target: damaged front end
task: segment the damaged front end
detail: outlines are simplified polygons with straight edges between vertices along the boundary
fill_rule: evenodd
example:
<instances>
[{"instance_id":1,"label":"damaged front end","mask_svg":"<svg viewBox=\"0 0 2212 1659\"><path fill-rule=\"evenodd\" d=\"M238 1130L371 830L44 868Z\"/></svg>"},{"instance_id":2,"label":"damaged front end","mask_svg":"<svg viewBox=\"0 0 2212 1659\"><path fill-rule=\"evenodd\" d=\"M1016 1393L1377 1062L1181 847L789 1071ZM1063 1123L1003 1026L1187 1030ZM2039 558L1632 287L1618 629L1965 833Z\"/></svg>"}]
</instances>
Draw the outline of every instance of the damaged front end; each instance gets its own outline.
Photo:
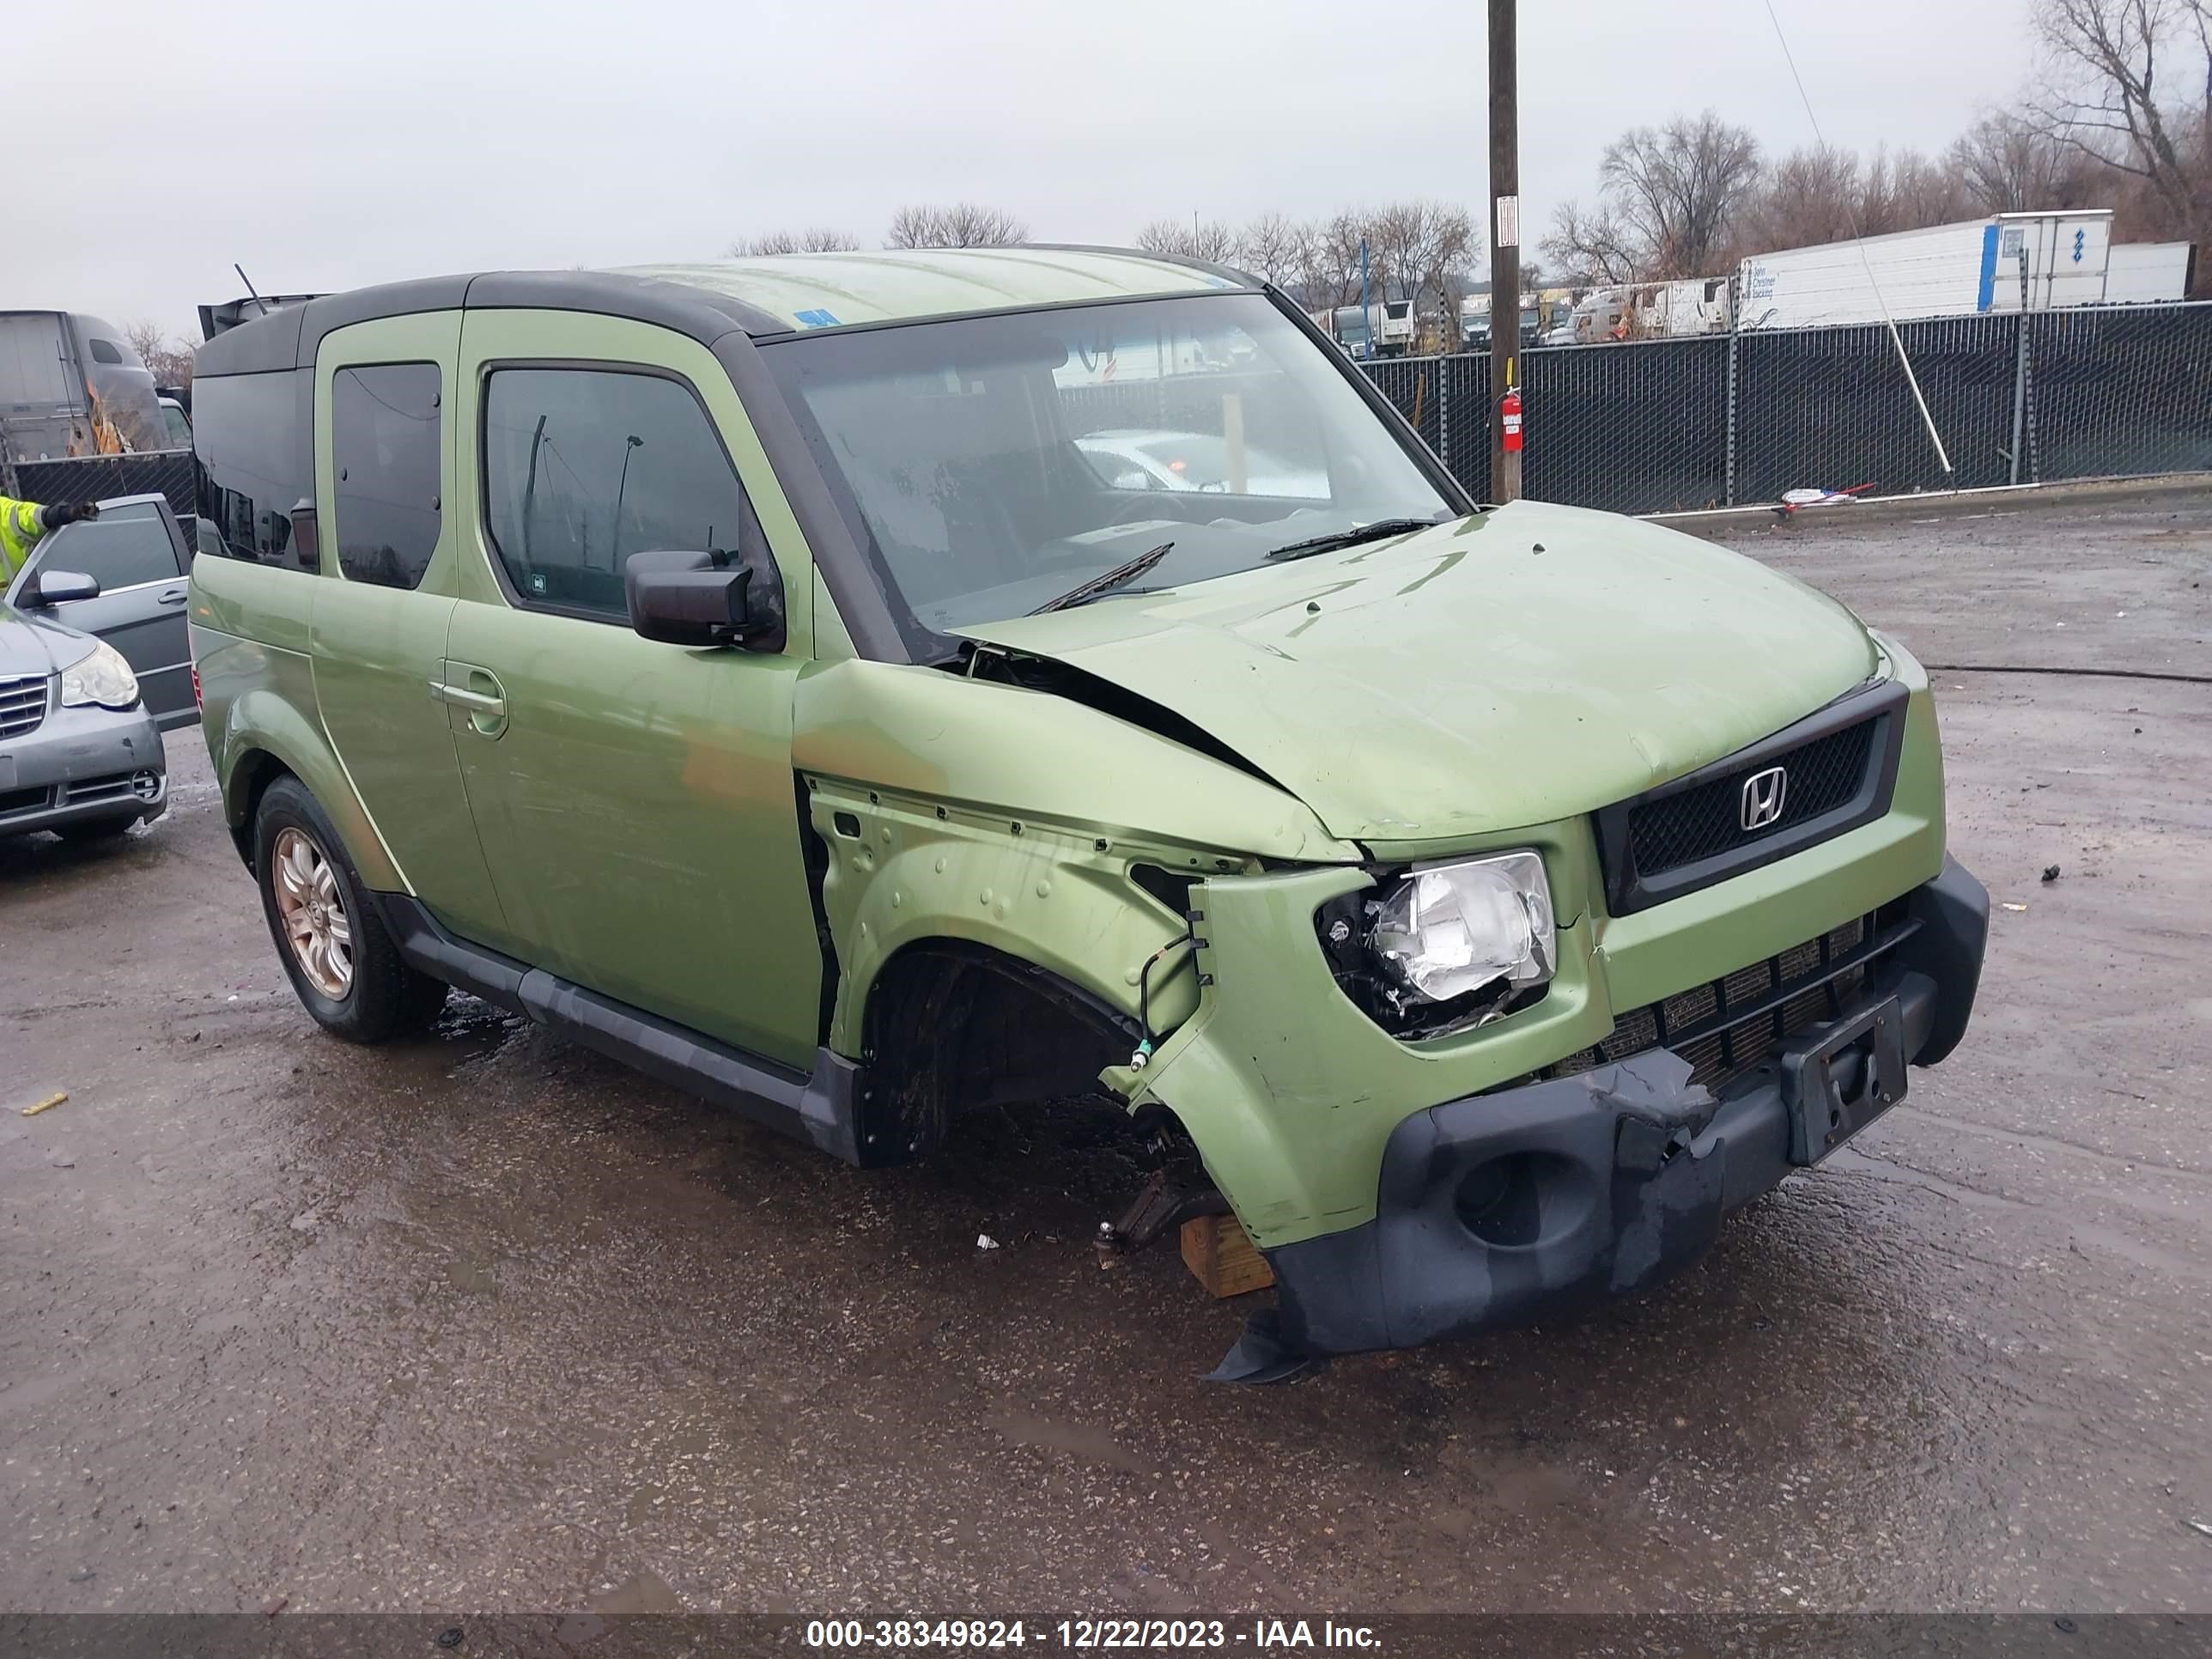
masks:
<instances>
[{"instance_id":1,"label":"damaged front end","mask_svg":"<svg viewBox=\"0 0 2212 1659\"><path fill-rule=\"evenodd\" d=\"M1906 1064L1941 1060L1963 1030L1975 993L1988 907L1974 878L1948 860L1936 878L1847 921L1644 1008L1613 1009L1588 915L1558 929L1559 972L1535 1002L1443 1039L1404 1042L1340 998L1337 1016L1319 998L1329 971L1320 951L1310 972L1259 943L1266 929L1364 891L1340 871L1208 882L1201 889L1208 1000L1132 1089L1182 1117L1278 1279L1279 1304L1258 1317L1217 1377L1261 1381L1331 1353L1414 1346L1456 1334L1524 1324L1588 1298L1643 1289L1695 1261L1711 1245L1725 1215L1822 1158L1904 1097ZM1244 1000L1237 989L1263 960L1276 980L1267 1000ZM1276 1121L1260 1133L1261 1097L1273 1103ZM1402 1105L1425 1086L1443 1103Z\"/></svg>"}]
</instances>

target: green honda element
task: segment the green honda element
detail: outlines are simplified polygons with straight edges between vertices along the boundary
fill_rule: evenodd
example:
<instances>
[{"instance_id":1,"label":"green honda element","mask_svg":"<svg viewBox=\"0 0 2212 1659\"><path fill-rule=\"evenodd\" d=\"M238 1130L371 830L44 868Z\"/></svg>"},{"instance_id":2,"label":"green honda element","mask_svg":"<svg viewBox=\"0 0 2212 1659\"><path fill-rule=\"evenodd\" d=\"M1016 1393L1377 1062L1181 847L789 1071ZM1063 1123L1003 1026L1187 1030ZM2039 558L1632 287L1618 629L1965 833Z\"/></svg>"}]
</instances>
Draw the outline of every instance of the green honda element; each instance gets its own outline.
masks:
<instances>
[{"instance_id":1,"label":"green honda element","mask_svg":"<svg viewBox=\"0 0 2212 1659\"><path fill-rule=\"evenodd\" d=\"M320 297L222 331L199 351L194 417L200 494L190 617L207 741L282 962L311 1015L339 1036L372 1043L423 1027L454 987L869 1167L925 1156L965 1107L1106 1092L1195 1146L1187 1207L1231 1209L1279 1277L1279 1306L1251 1340L1279 1359L1421 1342L1647 1284L1699 1255L1730 1212L1864 1127L1961 1037L1983 957L1986 895L1947 854L1937 722L1923 668L1838 604L1753 562L1648 523L1531 502L1485 510L1285 295L1232 271L1121 252L1038 248L806 256L604 274L486 272Z\"/></svg>"}]
</instances>

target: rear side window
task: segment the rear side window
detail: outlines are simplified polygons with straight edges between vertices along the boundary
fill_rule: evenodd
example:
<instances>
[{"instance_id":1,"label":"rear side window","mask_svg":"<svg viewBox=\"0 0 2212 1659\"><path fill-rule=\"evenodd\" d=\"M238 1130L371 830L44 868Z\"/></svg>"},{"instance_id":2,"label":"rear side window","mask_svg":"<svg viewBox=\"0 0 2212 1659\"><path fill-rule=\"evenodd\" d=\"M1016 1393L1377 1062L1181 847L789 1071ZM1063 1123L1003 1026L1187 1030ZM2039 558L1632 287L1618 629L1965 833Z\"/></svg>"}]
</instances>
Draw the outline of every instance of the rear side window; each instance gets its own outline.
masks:
<instances>
[{"instance_id":1,"label":"rear side window","mask_svg":"<svg viewBox=\"0 0 2212 1659\"><path fill-rule=\"evenodd\" d=\"M312 369L198 378L193 390L197 422L192 436L197 473L196 531L198 552L307 572L319 569L311 471Z\"/></svg>"},{"instance_id":2,"label":"rear side window","mask_svg":"<svg viewBox=\"0 0 2212 1659\"><path fill-rule=\"evenodd\" d=\"M332 376L331 422L338 561L347 579L408 589L418 586L435 550L441 528L441 371L435 363L411 362L340 368Z\"/></svg>"},{"instance_id":3,"label":"rear side window","mask_svg":"<svg viewBox=\"0 0 2212 1659\"><path fill-rule=\"evenodd\" d=\"M104 508L99 520L69 526L51 534L39 548L40 568L88 574L99 582L103 593L152 583L177 581L183 573L177 549L168 525L154 502L137 502Z\"/></svg>"},{"instance_id":4,"label":"rear side window","mask_svg":"<svg viewBox=\"0 0 2212 1659\"><path fill-rule=\"evenodd\" d=\"M738 546L744 504L740 486L709 417L690 386L671 378L617 369L516 368L495 370L489 377L484 401L483 460L486 526L514 596L521 602L618 619L627 617L623 568L629 555L645 550L719 551Z\"/></svg>"}]
</instances>

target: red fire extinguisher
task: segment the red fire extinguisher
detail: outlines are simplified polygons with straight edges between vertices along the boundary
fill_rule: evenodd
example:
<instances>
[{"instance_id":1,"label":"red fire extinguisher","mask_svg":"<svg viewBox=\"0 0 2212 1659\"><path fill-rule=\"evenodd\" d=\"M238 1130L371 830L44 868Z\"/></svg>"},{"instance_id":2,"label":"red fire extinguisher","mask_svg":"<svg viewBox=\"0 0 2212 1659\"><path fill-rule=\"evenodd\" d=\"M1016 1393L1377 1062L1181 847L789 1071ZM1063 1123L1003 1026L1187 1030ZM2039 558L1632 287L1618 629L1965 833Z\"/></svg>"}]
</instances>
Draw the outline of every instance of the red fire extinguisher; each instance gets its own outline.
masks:
<instances>
[{"instance_id":1,"label":"red fire extinguisher","mask_svg":"<svg viewBox=\"0 0 2212 1659\"><path fill-rule=\"evenodd\" d=\"M1499 408L1502 432L1502 447L1506 453L1517 453L1522 449L1522 413L1521 396L1516 387L1509 387L1501 400Z\"/></svg>"}]
</instances>

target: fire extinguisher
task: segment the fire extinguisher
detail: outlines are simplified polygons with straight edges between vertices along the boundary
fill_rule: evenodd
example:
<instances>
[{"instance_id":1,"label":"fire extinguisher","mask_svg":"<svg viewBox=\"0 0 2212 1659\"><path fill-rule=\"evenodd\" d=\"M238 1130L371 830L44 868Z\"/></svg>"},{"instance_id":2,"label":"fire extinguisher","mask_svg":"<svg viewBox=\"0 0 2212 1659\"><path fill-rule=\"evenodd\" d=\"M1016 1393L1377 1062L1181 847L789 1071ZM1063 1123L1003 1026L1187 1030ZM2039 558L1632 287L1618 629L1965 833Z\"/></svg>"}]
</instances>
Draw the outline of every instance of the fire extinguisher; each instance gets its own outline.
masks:
<instances>
[{"instance_id":1,"label":"fire extinguisher","mask_svg":"<svg viewBox=\"0 0 2212 1659\"><path fill-rule=\"evenodd\" d=\"M1504 452L1517 453L1522 449L1522 411L1521 397L1517 388L1509 386L1500 402L1499 409L1502 433L1502 447Z\"/></svg>"}]
</instances>

